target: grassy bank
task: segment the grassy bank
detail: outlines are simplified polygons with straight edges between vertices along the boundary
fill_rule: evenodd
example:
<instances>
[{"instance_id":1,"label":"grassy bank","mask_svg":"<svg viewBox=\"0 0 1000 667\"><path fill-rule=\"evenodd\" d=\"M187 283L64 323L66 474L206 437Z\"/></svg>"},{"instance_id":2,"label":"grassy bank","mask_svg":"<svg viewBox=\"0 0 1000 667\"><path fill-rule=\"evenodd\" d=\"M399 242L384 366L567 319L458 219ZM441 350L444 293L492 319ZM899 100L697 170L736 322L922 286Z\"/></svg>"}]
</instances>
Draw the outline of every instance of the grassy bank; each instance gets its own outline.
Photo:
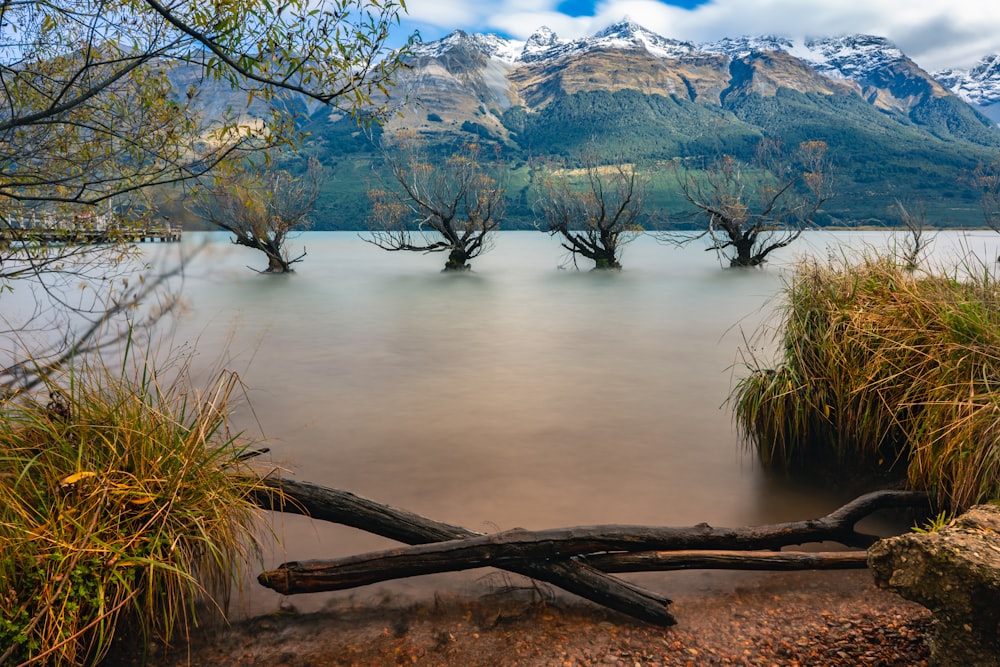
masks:
<instances>
[{"instance_id":1,"label":"grassy bank","mask_svg":"<svg viewBox=\"0 0 1000 667\"><path fill-rule=\"evenodd\" d=\"M197 608L227 590L234 574L254 556L255 511L245 498L260 477L247 470L245 450L227 430L227 403L238 383L234 376L224 375L203 394L191 390L183 371L168 383L142 363L135 370L109 369L96 364L78 368L37 395L14 396L0 405L0 593L0 664L83 665L97 663L112 645L112 639L126 634L143 640L175 638L195 622Z\"/></svg>"},{"instance_id":2,"label":"grassy bank","mask_svg":"<svg viewBox=\"0 0 1000 667\"><path fill-rule=\"evenodd\" d=\"M927 491L939 505L957 509L1000 496L1000 284L988 266L962 266L949 271L909 271L895 258L870 254L861 258L802 262L787 281L784 290L786 304L779 333L781 357L772 369L752 361L750 374L738 383L732 398L738 426L765 465L786 467L817 466L841 473L878 470L904 474L912 488Z\"/></svg>"}]
</instances>

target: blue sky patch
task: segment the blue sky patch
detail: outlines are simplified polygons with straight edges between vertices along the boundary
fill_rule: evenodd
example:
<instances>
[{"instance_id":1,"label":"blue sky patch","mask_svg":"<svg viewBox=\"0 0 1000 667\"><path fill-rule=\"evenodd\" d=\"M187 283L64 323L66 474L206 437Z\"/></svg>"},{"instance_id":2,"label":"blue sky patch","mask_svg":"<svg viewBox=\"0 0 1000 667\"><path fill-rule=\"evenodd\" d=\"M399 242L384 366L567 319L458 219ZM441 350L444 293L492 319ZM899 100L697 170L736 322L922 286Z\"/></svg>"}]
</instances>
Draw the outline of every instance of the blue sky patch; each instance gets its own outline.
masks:
<instances>
[{"instance_id":1,"label":"blue sky patch","mask_svg":"<svg viewBox=\"0 0 1000 667\"><path fill-rule=\"evenodd\" d=\"M593 16L595 12L595 8L596 0L562 0L555 9L557 11L573 17L586 16ZM690 9L707 3L710 0L660 0L662 4L675 6Z\"/></svg>"}]
</instances>

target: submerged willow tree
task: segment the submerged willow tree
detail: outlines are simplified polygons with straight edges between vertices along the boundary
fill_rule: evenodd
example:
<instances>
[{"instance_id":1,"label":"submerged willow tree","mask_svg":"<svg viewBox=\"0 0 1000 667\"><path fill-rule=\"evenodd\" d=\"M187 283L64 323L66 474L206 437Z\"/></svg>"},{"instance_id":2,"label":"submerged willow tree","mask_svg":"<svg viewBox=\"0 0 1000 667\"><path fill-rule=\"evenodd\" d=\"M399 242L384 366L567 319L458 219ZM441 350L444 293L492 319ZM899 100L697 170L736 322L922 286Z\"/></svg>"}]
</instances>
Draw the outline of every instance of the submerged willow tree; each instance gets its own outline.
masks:
<instances>
[{"instance_id":1,"label":"submerged willow tree","mask_svg":"<svg viewBox=\"0 0 1000 667\"><path fill-rule=\"evenodd\" d=\"M305 250L294 258L286 247L291 233L308 229L312 225L311 215L319 193L323 170L317 159L309 158L305 173L296 176L285 170L249 163L245 163L217 174L209 192L198 203L195 210L205 219L215 226L232 234L234 244L261 251L268 259L267 273L287 273L293 271L292 265L301 261L305 255Z\"/></svg>"},{"instance_id":2,"label":"submerged willow tree","mask_svg":"<svg viewBox=\"0 0 1000 667\"><path fill-rule=\"evenodd\" d=\"M385 154L394 182L381 189L373 189L369 193L372 204L366 241L387 251L409 251L429 253L447 252L444 271L465 271L471 268L470 261L490 249L504 214L506 201L506 174L499 159L485 159L482 144L468 144L462 150L441 158L435 158L424 145L408 136L398 139L391 153L387 150Z\"/></svg>"},{"instance_id":3,"label":"submerged willow tree","mask_svg":"<svg viewBox=\"0 0 1000 667\"><path fill-rule=\"evenodd\" d=\"M543 231L560 238L562 247L570 253L575 265L577 256L593 261L597 270L621 269L620 259L623 246L638 237L643 232L642 221L644 213L646 179L637 172L634 165L619 163L608 166L598 164L594 158L588 157L582 174L550 169L542 171L536 176L538 192L535 208L541 219L536 225Z\"/></svg>"},{"instance_id":4,"label":"submerged willow tree","mask_svg":"<svg viewBox=\"0 0 1000 667\"><path fill-rule=\"evenodd\" d=\"M827 144L821 141L801 142L794 151L786 151L777 140L764 139L759 144L753 162L744 163L730 155L723 155L701 172L677 168L676 177L682 194L692 208L701 232L684 237L672 234L665 237L672 243L684 244L706 237L714 251L732 267L751 267L763 264L771 253L792 243L813 223L823 204L833 196L831 167L827 155Z\"/></svg>"}]
</instances>

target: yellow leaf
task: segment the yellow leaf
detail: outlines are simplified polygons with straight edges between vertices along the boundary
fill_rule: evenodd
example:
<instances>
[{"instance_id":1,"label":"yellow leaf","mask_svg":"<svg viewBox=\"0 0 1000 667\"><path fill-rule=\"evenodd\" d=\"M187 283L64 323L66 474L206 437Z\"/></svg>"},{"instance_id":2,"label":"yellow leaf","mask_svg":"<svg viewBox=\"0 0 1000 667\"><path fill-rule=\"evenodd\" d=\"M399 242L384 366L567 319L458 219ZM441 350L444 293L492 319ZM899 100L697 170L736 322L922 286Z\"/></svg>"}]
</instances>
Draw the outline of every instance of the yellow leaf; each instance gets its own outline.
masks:
<instances>
[{"instance_id":1,"label":"yellow leaf","mask_svg":"<svg viewBox=\"0 0 1000 667\"><path fill-rule=\"evenodd\" d=\"M146 504L155 500L155 498L151 496L146 496L146 497L131 499L128 502L135 505L141 505Z\"/></svg>"},{"instance_id":2,"label":"yellow leaf","mask_svg":"<svg viewBox=\"0 0 1000 667\"><path fill-rule=\"evenodd\" d=\"M60 485L66 486L74 484L85 478L96 477L98 473L87 471L83 471L68 476L60 481Z\"/></svg>"}]
</instances>

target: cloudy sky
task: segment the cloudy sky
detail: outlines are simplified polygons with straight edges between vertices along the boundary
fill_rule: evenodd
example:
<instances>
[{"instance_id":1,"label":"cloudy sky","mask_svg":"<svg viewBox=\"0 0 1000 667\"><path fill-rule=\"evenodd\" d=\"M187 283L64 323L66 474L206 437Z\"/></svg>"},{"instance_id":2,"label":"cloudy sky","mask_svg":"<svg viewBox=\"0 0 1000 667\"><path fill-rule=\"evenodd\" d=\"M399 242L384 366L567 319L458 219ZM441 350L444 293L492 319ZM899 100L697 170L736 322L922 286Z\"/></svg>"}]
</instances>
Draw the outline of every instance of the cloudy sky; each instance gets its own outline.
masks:
<instances>
[{"instance_id":1,"label":"cloudy sky","mask_svg":"<svg viewBox=\"0 0 1000 667\"><path fill-rule=\"evenodd\" d=\"M1000 52L1000 3L983 0L406 0L409 15L403 29L418 29L425 41L435 40L458 28L471 32L491 32L518 39L526 39L538 26L548 26L564 39L587 36L626 16L665 37L698 42L749 34L772 34L793 37L866 33L888 37L925 70L972 66L983 56Z\"/></svg>"}]
</instances>

